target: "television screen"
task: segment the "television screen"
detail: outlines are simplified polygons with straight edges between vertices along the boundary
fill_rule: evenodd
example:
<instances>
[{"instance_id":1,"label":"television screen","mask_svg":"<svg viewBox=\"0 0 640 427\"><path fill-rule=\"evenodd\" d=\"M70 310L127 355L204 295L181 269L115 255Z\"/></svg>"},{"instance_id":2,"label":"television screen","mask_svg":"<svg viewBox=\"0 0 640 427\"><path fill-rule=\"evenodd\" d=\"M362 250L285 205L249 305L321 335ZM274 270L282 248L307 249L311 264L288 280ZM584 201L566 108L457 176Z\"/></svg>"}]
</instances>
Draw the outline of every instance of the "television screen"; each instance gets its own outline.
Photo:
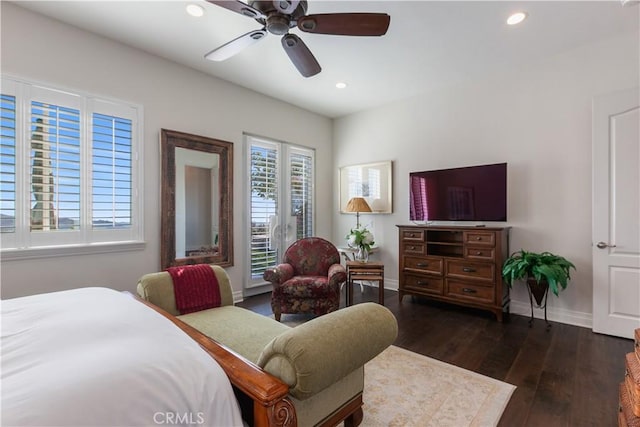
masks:
<instances>
[{"instance_id":1,"label":"television screen","mask_svg":"<svg viewBox=\"0 0 640 427\"><path fill-rule=\"evenodd\" d=\"M415 172L410 172L410 221L507 221L507 163Z\"/></svg>"}]
</instances>

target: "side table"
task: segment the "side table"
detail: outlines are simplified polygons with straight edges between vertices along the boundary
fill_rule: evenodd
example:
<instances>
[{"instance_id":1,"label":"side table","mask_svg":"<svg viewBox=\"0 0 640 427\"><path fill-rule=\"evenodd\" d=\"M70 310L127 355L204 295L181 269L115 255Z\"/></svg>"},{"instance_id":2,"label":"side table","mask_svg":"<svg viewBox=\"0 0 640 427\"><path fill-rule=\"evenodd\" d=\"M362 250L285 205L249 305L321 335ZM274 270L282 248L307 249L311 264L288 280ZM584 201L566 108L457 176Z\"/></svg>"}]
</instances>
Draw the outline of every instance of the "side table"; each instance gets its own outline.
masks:
<instances>
[{"instance_id":1,"label":"side table","mask_svg":"<svg viewBox=\"0 0 640 427\"><path fill-rule=\"evenodd\" d=\"M378 304L384 305L384 264L381 262L372 262L346 261L347 281L347 292L346 305L349 306L353 304L353 281L374 281L378 282L379 296Z\"/></svg>"}]
</instances>

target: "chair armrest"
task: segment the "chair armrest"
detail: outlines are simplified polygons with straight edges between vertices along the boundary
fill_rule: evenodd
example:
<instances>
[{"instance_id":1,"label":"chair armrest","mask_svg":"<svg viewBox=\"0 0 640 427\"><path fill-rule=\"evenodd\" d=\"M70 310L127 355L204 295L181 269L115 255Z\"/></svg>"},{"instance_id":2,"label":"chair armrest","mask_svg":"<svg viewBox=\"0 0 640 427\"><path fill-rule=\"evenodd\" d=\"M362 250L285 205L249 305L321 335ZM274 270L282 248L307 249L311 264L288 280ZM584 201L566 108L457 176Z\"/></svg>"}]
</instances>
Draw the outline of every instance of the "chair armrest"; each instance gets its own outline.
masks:
<instances>
[{"instance_id":1,"label":"chair armrest","mask_svg":"<svg viewBox=\"0 0 640 427\"><path fill-rule=\"evenodd\" d=\"M345 267L341 264L334 264L329 267L328 273L328 280L330 284L336 283L335 284L339 285L347 280L346 272Z\"/></svg>"},{"instance_id":2,"label":"chair armrest","mask_svg":"<svg viewBox=\"0 0 640 427\"><path fill-rule=\"evenodd\" d=\"M375 303L363 303L336 311L314 319L287 331L274 338L263 350L257 361L258 365L290 386L290 394L300 400L307 399L343 378L369 361L394 342L398 331L397 321L392 313L385 307Z\"/></svg>"},{"instance_id":3,"label":"chair armrest","mask_svg":"<svg viewBox=\"0 0 640 427\"><path fill-rule=\"evenodd\" d=\"M263 275L263 279L274 284L281 284L292 278L294 274L293 266L287 263L283 263L278 265L273 268L266 269Z\"/></svg>"}]
</instances>

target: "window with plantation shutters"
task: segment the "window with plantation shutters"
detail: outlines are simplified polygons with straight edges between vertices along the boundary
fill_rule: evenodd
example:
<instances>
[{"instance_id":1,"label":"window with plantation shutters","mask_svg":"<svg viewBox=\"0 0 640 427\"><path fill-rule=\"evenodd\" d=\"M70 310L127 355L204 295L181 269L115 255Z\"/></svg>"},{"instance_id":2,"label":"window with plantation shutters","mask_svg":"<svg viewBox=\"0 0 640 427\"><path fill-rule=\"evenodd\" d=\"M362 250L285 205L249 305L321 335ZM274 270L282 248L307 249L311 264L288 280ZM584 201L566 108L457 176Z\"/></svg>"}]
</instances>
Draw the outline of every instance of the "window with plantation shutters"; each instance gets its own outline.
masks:
<instances>
[{"instance_id":1,"label":"window with plantation shutters","mask_svg":"<svg viewBox=\"0 0 640 427\"><path fill-rule=\"evenodd\" d=\"M2 78L2 138L0 145L1 222L3 259L80 253L75 248L96 252L108 250L109 245L118 245L123 250L142 244L142 197L139 185L142 171L139 166L141 151L140 139L141 107L130 104L52 88L15 79Z\"/></svg>"},{"instance_id":2,"label":"window with plantation shutters","mask_svg":"<svg viewBox=\"0 0 640 427\"><path fill-rule=\"evenodd\" d=\"M300 238L313 236L314 228L314 151L304 148L247 135L247 140L250 151L248 162L250 188L249 213L251 226L249 264L250 282L248 287L264 284L262 277L265 270L279 263L284 252L289 245Z\"/></svg>"}]
</instances>

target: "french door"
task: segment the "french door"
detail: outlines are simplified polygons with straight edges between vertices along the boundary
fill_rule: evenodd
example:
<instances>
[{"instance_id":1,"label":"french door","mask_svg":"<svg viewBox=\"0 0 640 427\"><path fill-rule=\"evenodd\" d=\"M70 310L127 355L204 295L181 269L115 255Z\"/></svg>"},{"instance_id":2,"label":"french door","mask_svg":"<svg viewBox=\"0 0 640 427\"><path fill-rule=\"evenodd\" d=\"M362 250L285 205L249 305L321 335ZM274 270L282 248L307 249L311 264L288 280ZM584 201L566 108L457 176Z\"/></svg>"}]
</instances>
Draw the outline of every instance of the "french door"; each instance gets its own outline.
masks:
<instances>
[{"instance_id":1,"label":"french door","mask_svg":"<svg viewBox=\"0 0 640 427\"><path fill-rule=\"evenodd\" d=\"M301 238L313 236L314 198L314 150L253 136L247 136L249 183L248 216L247 220L250 225L250 239L248 259L249 280L247 286L249 288L264 284L263 275L265 269L272 267L281 261L283 253L290 244Z\"/></svg>"}]
</instances>

